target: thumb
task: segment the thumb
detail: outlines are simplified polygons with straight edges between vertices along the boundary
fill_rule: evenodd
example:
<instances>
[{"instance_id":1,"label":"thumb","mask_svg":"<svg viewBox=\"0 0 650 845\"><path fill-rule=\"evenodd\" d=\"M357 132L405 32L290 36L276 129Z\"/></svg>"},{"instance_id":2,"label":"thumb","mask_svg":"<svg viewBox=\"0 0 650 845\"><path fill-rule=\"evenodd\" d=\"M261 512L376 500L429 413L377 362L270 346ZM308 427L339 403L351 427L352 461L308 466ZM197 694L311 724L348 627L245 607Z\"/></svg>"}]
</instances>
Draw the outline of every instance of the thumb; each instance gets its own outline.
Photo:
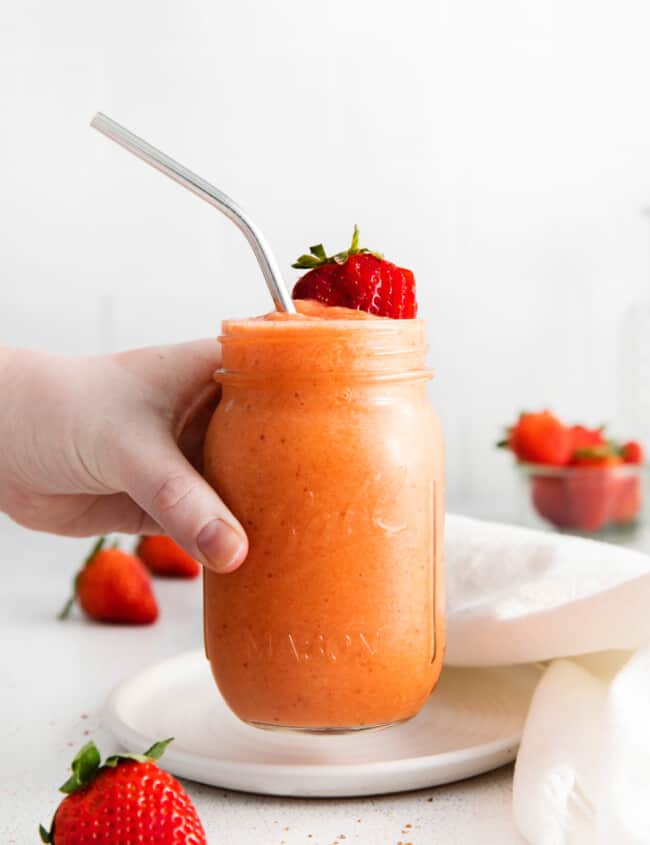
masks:
<instances>
[{"instance_id":1,"label":"thumb","mask_svg":"<svg viewBox=\"0 0 650 845\"><path fill-rule=\"evenodd\" d=\"M216 493L183 456L170 435L125 456L122 477L126 492L170 535L191 555L213 571L224 573L235 570L247 556L248 544L244 530Z\"/></svg>"}]
</instances>

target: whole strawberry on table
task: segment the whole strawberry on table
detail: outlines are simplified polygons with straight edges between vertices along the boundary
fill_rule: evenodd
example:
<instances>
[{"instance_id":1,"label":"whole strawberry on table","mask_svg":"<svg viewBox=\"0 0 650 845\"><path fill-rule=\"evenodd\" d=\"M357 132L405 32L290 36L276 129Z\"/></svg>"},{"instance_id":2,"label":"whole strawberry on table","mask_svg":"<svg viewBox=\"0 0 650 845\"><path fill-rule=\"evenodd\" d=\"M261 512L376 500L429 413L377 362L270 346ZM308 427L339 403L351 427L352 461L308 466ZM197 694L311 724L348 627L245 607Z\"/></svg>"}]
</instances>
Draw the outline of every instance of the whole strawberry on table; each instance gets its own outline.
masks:
<instances>
[{"instance_id":1,"label":"whole strawberry on table","mask_svg":"<svg viewBox=\"0 0 650 845\"><path fill-rule=\"evenodd\" d=\"M166 578L185 578L189 579L196 578L201 570L200 564L186 552L170 537L166 535L151 535L140 537L134 553L145 565L152 574Z\"/></svg>"},{"instance_id":2,"label":"whole strawberry on table","mask_svg":"<svg viewBox=\"0 0 650 845\"><path fill-rule=\"evenodd\" d=\"M589 533L595 533L610 527L630 526L638 518L642 503L642 487L643 449L637 441L619 442L607 437L604 427L590 428L580 425L566 425L549 410L533 413L522 413L514 425L508 427L504 438L498 445L511 451L530 480L531 501L538 514L559 529Z\"/></svg>"},{"instance_id":3,"label":"whole strawberry on table","mask_svg":"<svg viewBox=\"0 0 650 845\"><path fill-rule=\"evenodd\" d=\"M194 805L182 786L168 773L158 767L157 762L172 739L156 743L143 754L127 754L110 756L101 766L100 754L94 743L90 742L81 749L71 764L72 774L60 789L66 796L57 808L49 831L41 824L39 831L42 842L57 845L182 845L207 845L206 835Z\"/></svg>"},{"instance_id":4,"label":"whole strawberry on table","mask_svg":"<svg viewBox=\"0 0 650 845\"><path fill-rule=\"evenodd\" d=\"M159 611L148 570L139 558L120 549L116 543L107 546L106 537L102 536L97 541L74 579L72 593L59 615L59 619L67 619L76 601L89 618L102 622L109 623L137 625L150 624L156 621Z\"/></svg>"}]
</instances>

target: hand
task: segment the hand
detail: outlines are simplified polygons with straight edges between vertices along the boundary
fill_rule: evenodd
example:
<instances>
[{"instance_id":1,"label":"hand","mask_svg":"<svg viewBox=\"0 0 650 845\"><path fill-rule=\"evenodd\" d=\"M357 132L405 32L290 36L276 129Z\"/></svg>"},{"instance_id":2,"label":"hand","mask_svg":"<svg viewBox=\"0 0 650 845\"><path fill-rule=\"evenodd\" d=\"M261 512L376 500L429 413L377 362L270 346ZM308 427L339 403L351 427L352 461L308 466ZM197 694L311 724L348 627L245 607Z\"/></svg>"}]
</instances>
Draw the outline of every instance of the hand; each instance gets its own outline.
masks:
<instances>
[{"instance_id":1,"label":"hand","mask_svg":"<svg viewBox=\"0 0 650 845\"><path fill-rule=\"evenodd\" d=\"M17 522L33 529L72 536L85 536L112 532L170 534L186 551L211 569L226 572L237 568L248 553L244 530L199 472L205 430L218 399L219 388L211 376L220 364L220 345L213 339L179 345L148 348L102 357L76 359L52 356L27 350L0 350L0 508Z\"/></svg>"}]
</instances>

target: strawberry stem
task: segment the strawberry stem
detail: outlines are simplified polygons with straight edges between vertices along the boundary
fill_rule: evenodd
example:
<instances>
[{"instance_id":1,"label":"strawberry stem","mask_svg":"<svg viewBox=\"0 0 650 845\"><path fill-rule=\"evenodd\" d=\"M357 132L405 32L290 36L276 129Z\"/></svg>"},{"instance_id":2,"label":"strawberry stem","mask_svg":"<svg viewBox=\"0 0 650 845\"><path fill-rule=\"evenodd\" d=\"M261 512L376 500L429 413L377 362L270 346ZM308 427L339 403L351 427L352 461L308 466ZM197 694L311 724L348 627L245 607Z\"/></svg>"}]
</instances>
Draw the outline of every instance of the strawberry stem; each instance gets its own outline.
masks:
<instances>
[{"instance_id":1,"label":"strawberry stem","mask_svg":"<svg viewBox=\"0 0 650 845\"><path fill-rule=\"evenodd\" d=\"M70 596L57 616L58 620L62 621L68 618L76 600L76 588L72 595ZM76 584L76 578L75 581Z\"/></svg>"},{"instance_id":2,"label":"strawberry stem","mask_svg":"<svg viewBox=\"0 0 650 845\"><path fill-rule=\"evenodd\" d=\"M97 540L91 551L82 564L82 568L86 566L96 555L103 547L106 542L106 536L100 536Z\"/></svg>"},{"instance_id":3,"label":"strawberry stem","mask_svg":"<svg viewBox=\"0 0 650 845\"><path fill-rule=\"evenodd\" d=\"M351 244L349 251L350 255L358 253L359 249L359 232L358 225L355 223L354 227L352 239Z\"/></svg>"},{"instance_id":4,"label":"strawberry stem","mask_svg":"<svg viewBox=\"0 0 650 845\"><path fill-rule=\"evenodd\" d=\"M302 254L291 266L297 269L312 269L330 263L335 263L341 265L345 263L349 257L359 254L370 254L381 260L383 256L382 254L368 249L359 247L359 229L355 223L352 239L348 250L337 253L331 256L328 256L322 243L309 247L309 254Z\"/></svg>"}]
</instances>

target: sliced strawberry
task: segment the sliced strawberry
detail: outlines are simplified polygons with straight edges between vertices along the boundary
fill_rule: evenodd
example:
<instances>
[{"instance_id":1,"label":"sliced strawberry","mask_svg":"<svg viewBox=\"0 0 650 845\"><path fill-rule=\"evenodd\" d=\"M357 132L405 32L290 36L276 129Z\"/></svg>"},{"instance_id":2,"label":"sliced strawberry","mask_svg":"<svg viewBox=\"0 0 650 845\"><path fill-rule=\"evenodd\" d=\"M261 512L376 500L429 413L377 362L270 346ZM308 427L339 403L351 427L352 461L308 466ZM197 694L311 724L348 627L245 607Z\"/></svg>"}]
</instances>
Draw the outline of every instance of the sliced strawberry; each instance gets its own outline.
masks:
<instances>
[{"instance_id":1,"label":"sliced strawberry","mask_svg":"<svg viewBox=\"0 0 650 845\"><path fill-rule=\"evenodd\" d=\"M350 249L328 257L322 244L310 247L310 254L301 255L292 266L296 268L310 270L295 283L292 295L294 299L314 299L330 306L337 306L360 310L379 316L395 318L414 318L417 313L414 276L411 271L388 262L378 253L359 247L359 232L355 225Z\"/></svg>"}]
</instances>

